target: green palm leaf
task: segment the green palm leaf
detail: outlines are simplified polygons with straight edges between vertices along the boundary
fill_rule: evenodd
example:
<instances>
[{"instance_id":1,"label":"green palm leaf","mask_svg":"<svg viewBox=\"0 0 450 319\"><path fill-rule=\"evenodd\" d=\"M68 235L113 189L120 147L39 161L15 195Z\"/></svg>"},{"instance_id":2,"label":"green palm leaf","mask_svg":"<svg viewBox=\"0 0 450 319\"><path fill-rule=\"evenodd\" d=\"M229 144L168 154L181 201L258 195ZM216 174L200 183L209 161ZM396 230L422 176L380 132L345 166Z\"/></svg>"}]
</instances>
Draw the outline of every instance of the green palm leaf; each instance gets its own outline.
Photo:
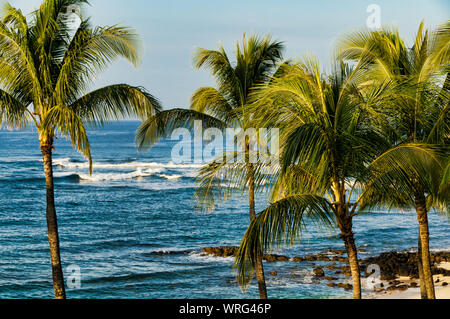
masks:
<instances>
[{"instance_id":1,"label":"green palm leaf","mask_svg":"<svg viewBox=\"0 0 450 319\"><path fill-rule=\"evenodd\" d=\"M244 236L238 252L235 263L237 270L237 277L241 287L245 290L251 280L254 270L253 266L256 258L258 249L262 246L264 250L268 250L274 247L280 247L281 244L286 244L293 245L305 229L307 223L314 223L331 229L335 224L331 206L327 200L319 196L307 194L296 194L284 198L279 201L272 204L266 209L258 215L256 219L252 221Z\"/></svg>"},{"instance_id":2,"label":"green palm leaf","mask_svg":"<svg viewBox=\"0 0 450 319\"><path fill-rule=\"evenodd\" d=\"M41 134L51 135L54 132L70 139L74 148L75 148L89 160L89 170L92 175L92 161L89 142L86 129L81 118L75 111L68 107L64 106L56 106L49 111L43 123L42 124L44 128ZM45 129L50 129L53 131L49 132Z\"/></svg>"},{"instance_id":3,"label":"green palm leaf","mask_svg":"<svg viewBox=\"0 0 450 319\"><path fill-rule=\"evenodd\" d=\"M117 84L98 89L85 95L68 106L84 121L89 122L95 126L102 125L104 121L113 120L135 116L142 118L150 118L161 111L160 103L155 97L150 94L142 87L136 87L125 84Z\"/></svg>"},{"instance_id":4,"label":"green palm leaf","mask_svg":"<svg viewBox=\"0 0 450 319\"><path fill-rule=\"evenodd\" d=\"M410 207L415 205L414 199L415 185L420 184L424 189L427 194L437 196L442 179L440 175L442 171L442 154L439 150L424 144L405 144L389 150L368 166L371 176L360 199L360 205L363 210L375 207L388 206L403 207L401 208Z\"/></svg>"},{"instance_id":5,"label":"green palm leaf","mask_svg":"<svg viewBox=\"0 0 450 319\"><path fill-rule=\"evenodd\" d=\"M18 100L11 95L4 91L0 89L0 126L4 125L9 128L21 128L25 127L28 121L28 110L26 106Z\"/></svg>"},{"instance_id":6,"label":"green palm leaf","mask_svg":"<svg viewBox=\"0 0 450 319\"><path fill-rule=\"evenodd\" d=\"M196 121L200 121L203 128L217 128L224 129L228 126L220 120L204 113L186 109L172 109L166 111L158 112L140 125L136 137L136 143L139 150L147 150L162 138L166 138L172 134L176 128L185 128L189 130L194 130Z\"/></svg>"}]
</instances>

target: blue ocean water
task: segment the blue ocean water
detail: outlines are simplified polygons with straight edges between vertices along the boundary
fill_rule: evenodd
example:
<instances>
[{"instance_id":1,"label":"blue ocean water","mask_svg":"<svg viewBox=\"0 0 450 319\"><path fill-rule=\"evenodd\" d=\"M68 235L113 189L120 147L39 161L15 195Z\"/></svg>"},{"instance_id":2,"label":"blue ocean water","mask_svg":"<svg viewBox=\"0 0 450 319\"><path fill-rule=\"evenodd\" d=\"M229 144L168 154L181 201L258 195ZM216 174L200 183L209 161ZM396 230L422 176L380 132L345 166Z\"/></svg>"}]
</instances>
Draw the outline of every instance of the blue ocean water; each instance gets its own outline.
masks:
<instances>
[{"instance_id":1,"label":"blue ocean water","mask_svg":"<svg viewBox=\"0 0 450 319\"><path fill-rule=\"evenodd\" d=\"M81 288L67 290L68 298L258 298L256 285L252 285L245 294L238 287L232 265L234 260L200 256L201 248L209 246L238 245L249 221L246 200L238 196L220 207L213 213L199 213L194 209L195 173L199 165L189 164L174 164L171 159L171 150L176 141L162 141L146 154L138 154L133 140L139 122L123 122L106 125L103 129L89 131L94 163L94 174L89 176L87 162L63 139L57 139L54 154L56 202L58 212L62 260L66 278L71 274L66 267L77 265L81 271ZM53 294L45 220L45 186L40 152L35 131L30 129L18 132L0 130L0 298L51 298ZM377 254L384 251L409 249L417 243L417 222L413 212L377 212L356 217L355 230L358 246L366 250L361 257ZM312 264L306 263L283 262L265 265L270 298L351 298L352 293L311 281ZM299 244L277 252L290 256L301 256L329 249L343 249L343 245L337 234L328 232L312 227ZM430 216L432 249L445 250L450 248L449 226L448 219L432 212ZM262 210L266 204L265 196L260 196L257 209ZM279 272L276 277L268 274L273 271Z\"/></svg>"}]
</instances>

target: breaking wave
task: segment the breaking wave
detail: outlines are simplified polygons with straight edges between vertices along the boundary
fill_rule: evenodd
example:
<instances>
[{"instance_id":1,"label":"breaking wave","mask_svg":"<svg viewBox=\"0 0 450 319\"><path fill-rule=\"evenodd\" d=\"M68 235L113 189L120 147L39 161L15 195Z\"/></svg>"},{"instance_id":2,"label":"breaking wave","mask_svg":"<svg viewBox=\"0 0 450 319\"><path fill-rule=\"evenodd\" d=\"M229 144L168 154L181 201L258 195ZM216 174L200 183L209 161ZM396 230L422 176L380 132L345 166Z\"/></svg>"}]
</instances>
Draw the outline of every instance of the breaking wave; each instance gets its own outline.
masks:
<instances>
[{"instance_id":1,"label":"breaking wave","mask_svg":"<svg viewBox=\"0 0 450 319\"><path fill-rule=\"evenodd\" d=\"M183 178L190 178L195 177L196 170L202 166L199 164L176 164L172 162L168 163L146 162L133 161L121 163L113 163L109 162L99 163L93 163L94 172L91 176L88 172L89 163L73 160L69 158L60 158L53 161L55 167L61 171L55 173L56 178L66 178L70 176L72 180L77 177L82 182L106 182L113 181L136 180L148 177L156 177L171 181L177 181Z\"/></svg>"},{"instance_id":2,"label":"breaking wave","mask_svg":"<svg viewBox=\"0 0 450 319\"><path fill-rule=\"evenodd\" d=\"M143 162L131 161L133 162L119 163L93 163L93 169L123 169L142 168L140 169L149 168L177 169L197 169L201 167L201 164L176 164L172 162L168 163ZM78 162L74 161L69 158L65 158L61 159L54 159L53 165L64 169L89 169L89 162Z\"/></svg>"}]
</instances>

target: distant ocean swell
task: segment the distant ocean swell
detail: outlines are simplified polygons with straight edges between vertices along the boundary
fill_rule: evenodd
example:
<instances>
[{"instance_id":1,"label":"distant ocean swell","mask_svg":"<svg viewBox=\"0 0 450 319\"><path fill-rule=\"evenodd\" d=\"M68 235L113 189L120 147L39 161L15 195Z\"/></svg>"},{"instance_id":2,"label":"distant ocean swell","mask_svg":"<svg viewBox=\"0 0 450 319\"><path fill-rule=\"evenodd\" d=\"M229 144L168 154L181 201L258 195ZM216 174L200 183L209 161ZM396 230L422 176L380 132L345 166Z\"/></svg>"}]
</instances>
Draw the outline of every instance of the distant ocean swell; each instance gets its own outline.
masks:
<instances>
[{"instance_id":1,"label":"distant ocean swell","mask_svg":"<svg viewBox=\"0 0 450 319\"><path fill-rule=\"evenodd\" d=\"M176 164L172 162L166 163L132 161L119 163L109 162L93 163L94 172L91 176L88 171L89 167L89 163L75 160L68 158L54 159L53 163L55 169L54 176L55 180L69 181L74 182L106 182L131 180L148 177L155 177L166 180L175 181L185 178L191 179L195 177L196 171L202 165L198 164ZM28 182L41 181L44 177L41 171L39 172L41 176L19 177L11 172L9 173L4 180ZM37 160L23 160L20 165L35 164ZM22 167L21 171L26 170Z\"/></svg>"}]
</instances>

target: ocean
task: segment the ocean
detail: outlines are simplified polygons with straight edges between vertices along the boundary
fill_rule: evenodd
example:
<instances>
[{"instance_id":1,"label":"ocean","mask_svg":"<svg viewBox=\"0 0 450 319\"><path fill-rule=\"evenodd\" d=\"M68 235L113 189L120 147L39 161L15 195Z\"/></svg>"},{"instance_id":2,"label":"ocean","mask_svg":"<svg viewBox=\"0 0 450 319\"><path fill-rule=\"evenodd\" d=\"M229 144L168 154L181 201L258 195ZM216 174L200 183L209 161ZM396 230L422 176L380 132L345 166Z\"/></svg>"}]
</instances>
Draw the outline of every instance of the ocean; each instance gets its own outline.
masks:
<instances>
[{"instance_id":1,"label":"ocean","mask_svg":"<svg viewBox=\"0 0 450 319\"><path fill-rule=\"evenodd\" d=\"M196 210L193 198L196 187L195 176L198 164L174 164L171 159L171 150L177 141L163 140L147 153L139 154L133 141L139 122L119 122L105 125L102 129L89 131L94 164L94 174L89 176L87 162L74 150L69 142L61 138L56 141L54 156L56 202L60 233L62 262L66 278L70 278L72 267L79 270L79 285L67 290L68 298L98 299L109 298L157 299L212 298L258 298L258 291L254 282L244 294L236 283L232 258L205 257L201 255L201 247L218 246L238 246L249 222L246 194L239 194L212 213L201 213ZM45 182L36 131L29 129L21 131L0 130L0 298L52 298L53 294L45 218ZM387 251L409 249L417 244L417 222L414 212L376 211L355 218L355 230L357 245L366 251L359 256L366 257ZM313 267L312 263L279 262L265 264L269 298L352 298L352 292L328 287L325 283L312 280L311 274ZM337 233L311 227L296 245L274 252L292 257L321 252L327 249L343 249L343 244ZM433 250L450 250L449 218L430 212L431 246ZM267 204L266 195L260 195L257 201L257 209L262 210ZM278 276L270 275L275 270Z\"/></svg>"}]
</instances>

